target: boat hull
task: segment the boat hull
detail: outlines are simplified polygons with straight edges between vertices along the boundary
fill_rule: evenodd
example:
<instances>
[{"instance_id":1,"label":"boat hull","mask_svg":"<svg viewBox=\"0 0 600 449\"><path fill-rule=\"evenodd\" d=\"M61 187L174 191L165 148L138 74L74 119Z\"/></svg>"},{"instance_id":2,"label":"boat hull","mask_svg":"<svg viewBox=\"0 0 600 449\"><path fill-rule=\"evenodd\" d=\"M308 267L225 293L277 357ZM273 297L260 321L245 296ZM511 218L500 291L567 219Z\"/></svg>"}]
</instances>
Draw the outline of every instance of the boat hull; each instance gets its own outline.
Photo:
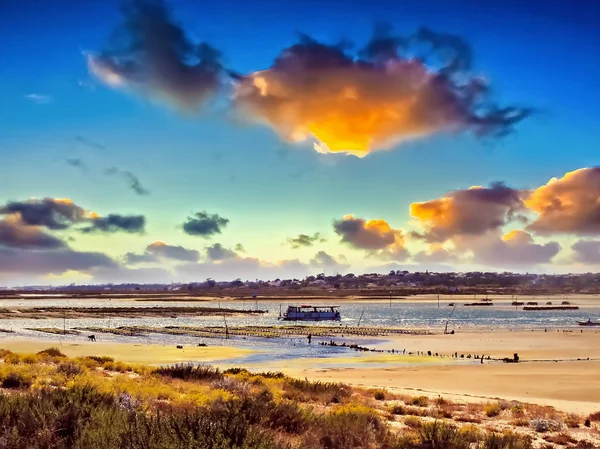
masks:
<instances>
[{"instance_id":1,"label":"boat hull","mask_svg":"<svg viewBox=\"0 0 600 449\"><path fill-rule=\"evenodd\" d=\"M288 321L341 321L341 317L292 317L284 316L281 320Z\"/></svg>"},{"instance_id":2,"label":"boat hull","mask_svg":"<svg viewBox=\"0 0 600 449\"><path fill-rule=\"evenodd\" d=\"M581 326L600 326L600 322L589 322L585 321L587 322L579 322L577 323Z\"/></svg>"}]
</instances>

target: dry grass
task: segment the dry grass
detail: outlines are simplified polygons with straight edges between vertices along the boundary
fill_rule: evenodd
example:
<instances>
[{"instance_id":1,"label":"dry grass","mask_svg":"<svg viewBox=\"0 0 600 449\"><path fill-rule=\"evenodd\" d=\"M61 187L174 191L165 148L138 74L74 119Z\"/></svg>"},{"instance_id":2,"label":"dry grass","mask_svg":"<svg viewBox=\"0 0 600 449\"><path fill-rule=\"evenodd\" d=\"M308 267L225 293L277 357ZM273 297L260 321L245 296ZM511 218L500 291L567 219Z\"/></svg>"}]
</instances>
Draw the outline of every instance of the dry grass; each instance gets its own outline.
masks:
<instances>
[{"instance_id":1,"label":"dry grass","mask_svg":"<svg viewBox=\"0 0 600 449\"><path fill-rule=\"evenodd\" d=\"M544 440L551 443L565 446L569 444L572 444L578 442L573 437L565 433L559 433L557 434L553 434L544 436Z\"/></svg>"}]
</instances>

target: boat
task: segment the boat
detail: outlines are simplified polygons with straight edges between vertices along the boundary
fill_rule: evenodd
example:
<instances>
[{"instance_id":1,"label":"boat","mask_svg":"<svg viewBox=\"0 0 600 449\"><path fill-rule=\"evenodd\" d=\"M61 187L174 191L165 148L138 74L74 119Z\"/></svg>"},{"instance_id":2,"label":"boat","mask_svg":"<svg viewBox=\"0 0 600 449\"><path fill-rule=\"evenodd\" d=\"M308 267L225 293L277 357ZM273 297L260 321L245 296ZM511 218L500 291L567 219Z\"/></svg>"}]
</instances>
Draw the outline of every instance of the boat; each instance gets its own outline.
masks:
<instances>
[{"instance_id":1,"label":"boat","mask_svg":"<svg viewBox=\"0 0 600 449\"><path fill-rule=\"evenodd\" d=\"M589 317L587 321L578 321L578 324L581 326L600 326L600 321L592 321Z\"/></svg>"},{"instance_id":2,"label":"boat","mask_svg":"<svg viewBox=\"0 0 600 449\"><path fill-rule=\"evenodd\" d=\"M323 306L302 305L298 306L288 306L287 311L278 317L283 320L290 321L341 321L341 316L337 306Z\"/></svg>"}]
</instances>

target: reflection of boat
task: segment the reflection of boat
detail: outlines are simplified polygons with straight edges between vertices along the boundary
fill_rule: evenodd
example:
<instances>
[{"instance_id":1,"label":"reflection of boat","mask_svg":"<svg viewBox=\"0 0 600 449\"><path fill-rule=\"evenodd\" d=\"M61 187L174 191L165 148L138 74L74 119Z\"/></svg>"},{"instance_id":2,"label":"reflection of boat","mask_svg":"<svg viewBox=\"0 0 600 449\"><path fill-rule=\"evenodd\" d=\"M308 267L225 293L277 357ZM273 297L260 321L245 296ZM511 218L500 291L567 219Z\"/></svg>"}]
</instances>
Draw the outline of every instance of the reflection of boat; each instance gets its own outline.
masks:
<instances>
[{"instance_id":1,"label":"reflection of boat","mask_svg":"<svg viewBox=\"0 0 600 449\"><path fill-rule=\"evenodd\" d=\"M600 326L600 321L592 321L589 317L587 321L578 321L578 324L581 326Z\"/></svg>"},{"instance_id":2,"label":"reflection of boat","mask_svg":"<svg viewBox=\"0 0 600 449\"><path fill-rule=\"evenodd\" d=\"M341 320L341 316L337 306L323 306L301 305L299 306L288 306L287 311L280 316L280 319L291 321L321 321L328 320L339 321Z\"/></svg>"}]
</instances>

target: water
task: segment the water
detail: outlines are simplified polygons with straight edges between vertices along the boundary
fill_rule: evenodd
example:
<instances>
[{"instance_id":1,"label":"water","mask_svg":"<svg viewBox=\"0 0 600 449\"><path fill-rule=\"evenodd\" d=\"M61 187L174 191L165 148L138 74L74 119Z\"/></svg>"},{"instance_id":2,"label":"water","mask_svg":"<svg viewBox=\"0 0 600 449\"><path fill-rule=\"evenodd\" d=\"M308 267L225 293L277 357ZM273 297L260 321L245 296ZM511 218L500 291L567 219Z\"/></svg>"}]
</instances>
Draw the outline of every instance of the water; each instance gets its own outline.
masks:
<instances>
[{"instance_id":1,"label":"water","mask_svg":"<svg viewBox=\"0 0 600 449\"><path fill-rule=\"evenodd\" d=\"M600 301L579 301L569 298L571 305L579 305L581 310L565 311L524 311L510 305L510 299L504 298L494 300L494 305L486 307L467 307L462 304L473 301L462 298L458 300L447 329L463 330L532 329L567 329L578 328L577 320L600 317ZM267 339L250 337L214 338L205 338L159 334L129 337L110 334L96 334L104 342L127 342L139 344L194 345L201 343L231 346L253 349L259 351L238 362L257 363L264 360L345 356L361 356L346 348L326 347L318 345L319 341L332 339L315 337L311 346L304 337ZM394 301L390 307L389 301L344 301L339 304L342 317L341 323L323 322L309 325L341 325L356 326L361 318L361 327L398 327L406 329L428 329L441 332L453 309L447 303L425 302ZM219 307L269 310L267 314L225 318L228 326L264 326L300 323L278 321L280 301L202 301L198 302L182 301L165 302L136 301L132 299L37 299L29 297L25 299L0 301L0 307L115 307L132 306L141 308L154 307ZM201 317L177 317L164 316L143 318L21 319L10 319L0 320L0 328L14 330L13 334L0 334L0 343L5 338L32 337L46 339L53 342L86 341L86 335L52 335L30 330L26 328L53 327L57 328L94 327L147 326L155 327L174 326L224 326L223 316ZM374 347L382 341L365 338L352 338L352 342L364 346ZM315 305L327 305L330 301L310 301ZM281 301L283 310L292 303ZM554 304L559 304L561 300L553 300ZM538 300L541 306L547 301Z\"/></svg>"}]
</instances>

